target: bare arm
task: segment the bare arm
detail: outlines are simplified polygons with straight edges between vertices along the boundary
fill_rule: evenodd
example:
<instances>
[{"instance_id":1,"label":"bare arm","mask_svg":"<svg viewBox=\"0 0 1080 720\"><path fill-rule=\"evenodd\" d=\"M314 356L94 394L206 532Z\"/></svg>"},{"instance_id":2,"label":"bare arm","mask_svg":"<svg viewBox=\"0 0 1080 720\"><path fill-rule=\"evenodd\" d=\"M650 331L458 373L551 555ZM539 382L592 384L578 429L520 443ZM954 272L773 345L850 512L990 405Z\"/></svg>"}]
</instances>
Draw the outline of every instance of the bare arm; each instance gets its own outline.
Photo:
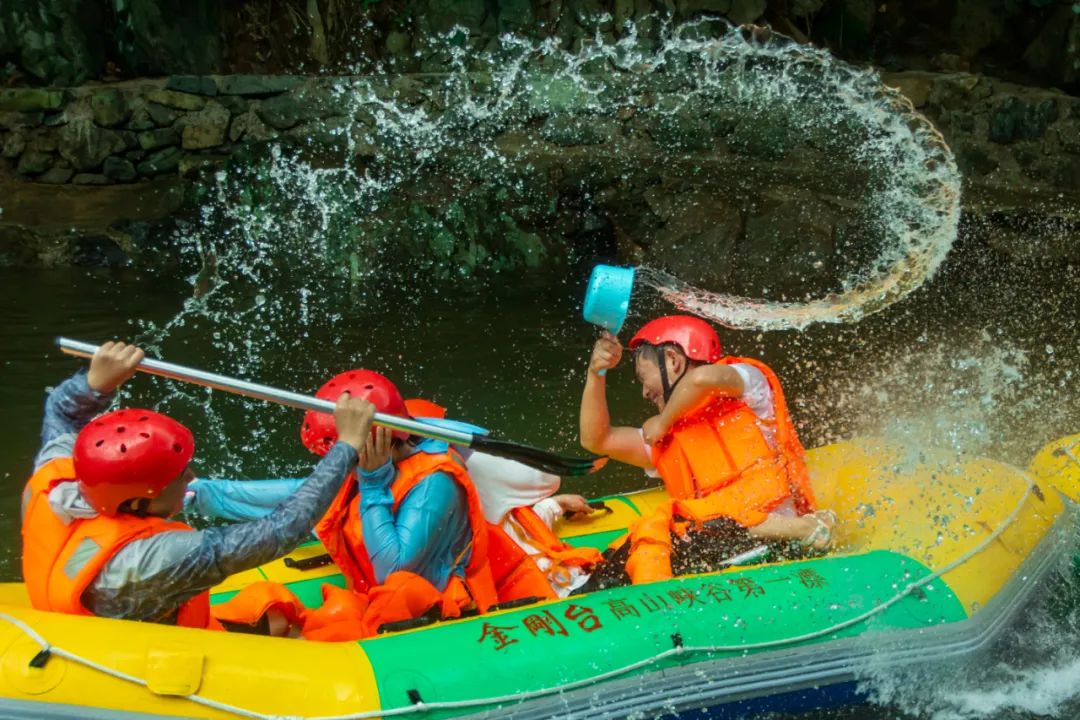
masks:
<instances>
[{"instance_id":1,"label":"bare arm","mask_svg":"<svg viewBox=\"0 0 1080 720\"><path fill-rule=\"evenodd\" d=\"M647 422L644 429L645 442L652 444L661 438L678 418L684 415L710 396L739 397L744 393L744 383L738 372L725 365L703 365L688 370L671 395L662 412Z\"/></svg>"},{"instance_id":2,"label":"bare arm","mask_svg":"<svg viewBox=\"0 0 1080 720\"><path fill-rule=\"evenodd\" d=\"M622 354L622 349L614 335L606 332L596 343L589 365L579 416L580 440L583 447L591 452L608 456L618 461L644 468L652 468L651 461L647 453L639 431L631 427L612 427L606 399L606 378L597 374L601 368L615 368Z\"/></svg>"}]
</instances>

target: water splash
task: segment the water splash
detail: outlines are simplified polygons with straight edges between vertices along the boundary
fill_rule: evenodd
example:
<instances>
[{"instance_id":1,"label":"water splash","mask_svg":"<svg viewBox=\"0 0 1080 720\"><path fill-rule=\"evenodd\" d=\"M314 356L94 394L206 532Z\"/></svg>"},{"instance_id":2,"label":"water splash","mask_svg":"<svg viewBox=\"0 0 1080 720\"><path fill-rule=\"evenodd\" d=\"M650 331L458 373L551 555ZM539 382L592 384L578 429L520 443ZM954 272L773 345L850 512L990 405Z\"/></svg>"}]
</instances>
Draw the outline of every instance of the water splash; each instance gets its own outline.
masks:
<instances>
[{"instance_id":1,"label":"water splash","mask_svg":"<svg viewBox=\"0 0 1080 720\"><path fill-rule=\"evenodd\" d=\"M825 53L782 42L755 48L751 54L740 54L738 45L729 41L721 46L725 53L735 51L735 71L722 75L726 90L718 95L753 117L782 116L792 135L812 140L824 132L833 134L828 149L839 160L861 168L869 182L860 191L866 231L862 244L879 247L877 256L868 259L841 281L841 289L816 299L787 302L773 302L697 289L658 268L642 267L637 277L681 310L697 314L732 328L801 329L813 323L855 322L912 294L940 267L956 238L960 213L960 176L952 154L939 132L900 93L883 85L877 74L835 62ZM822 261L806 258L815 265Z\"/></svg>"},{"instance_id":2,"label":"water splash","mask_svg":"<svg viewBox=\"0 0 1080 720\"><path fill-rule=\"evenodd\" d=\"M395 331L408 334L424 327L420 302L457 283L475 285L483 273L543 273L596 250L577 246L564 229L566 216L575 214L586 227L604 215L604 193L636 197L638 176L670 160L692 164L707 161L711 151L692 153L681 130L667 147L640 138L686 118L706 117L711 126L744 125L750 145L763 140L752 133L766 125L781 134L783 143L805 147L818 183L860 199L849 208L861 231L838 251L843 278L828 298L799 304L718 298L685 288L650 270L642 275L686 308L738 326L799 327L815 321L856 319L908 294L938 266L953 239L960 195L952 156L932 127L872 73L844 65L823 51L778 38L762 42L728 29L716 38L717 20L668 27L660 44L639 43L631 25L617 43L599 36L572 53L554 43L504 36L492 52L478 53L445 39L454 70L431 83L408 77L372 76L312 80L306 85L299 114L310 119L287 132L298 142L272 145L215 173L199 188L200 216L176 234L197 291L177 317L162 327L145 325L141 341L157 351L172 337L203 342L202 357L237 375L256 377L290 376L313 388L332 371L364 360L363 348L344 347L338 328L376 316L381 306L406 302L417 308ZM594 144L571 150L560 146L552 132L592 132L601 127L612 133L607 155ZM295 364L281 348L318 345L324 357L296 375ZM265 446L270 440L232 431L216 422L224 448ZM206 414L208 398L198 393L167 400ZM758 179L767 186L787 161L780 155ZM412 367L389 368L397 380L409 382ZM566 155L573 163L556 167L543 163ZM568 195L580 202L572 214L564 204ZM573 181L552 176L573 171ZM402 299L401 286L417 289Z\"/></svg>"}]
</instances>

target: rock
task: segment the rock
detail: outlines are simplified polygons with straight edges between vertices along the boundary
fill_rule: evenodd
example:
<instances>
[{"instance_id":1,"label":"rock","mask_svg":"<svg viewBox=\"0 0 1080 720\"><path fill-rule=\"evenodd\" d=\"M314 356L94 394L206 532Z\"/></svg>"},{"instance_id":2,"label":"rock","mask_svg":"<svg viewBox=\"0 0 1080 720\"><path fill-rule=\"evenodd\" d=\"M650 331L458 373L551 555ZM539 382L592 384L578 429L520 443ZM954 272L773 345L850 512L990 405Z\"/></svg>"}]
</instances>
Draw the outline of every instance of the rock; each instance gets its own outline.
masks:
<instances>
[{"instance_id":1,"label":"rock","mask_svg":"<svg viewBox=\"0 0 1080 720\"><path fill-rule=\"evenodd\" d=\"M182 150L178 147L170 147L152 154L145 160L139 163L137 167L138 173L143 176L151 177L175 170L184 154Z\"/></svg>"},{"instance_id":2,"label":"rock","mask_svg":"<svg viewBox=\"0 0 1080 720\"><path fill-rule=\"evenodd\" d=\"M148 103L146 106L147 113L156 126L163 127L171 126L179 117L179 113L162 105L155 103Z\"/></svg>"},{"instance_id":3,"label":"rock","mask_svg":"<svg viewBox=\"0 0 1080 720\"><path fill-rule=\"evenodd\" d=\"M119 66L134 75L150 76L159 75L205 75L217 71L222 59L222 20L225 16L217 0L185 0L179 3L166 0L128 1L105 3L116 16L110 28L114 37L114 56Z\"/></svg>"},{"instance_id":4,"label":"rock","mask_svg":"<svg viewBox=\"0 0 1080 720\"><path fill-rule=\"evenodd\" d=\"M972 142L965 142L960 144L954 145L954 149L958 167L964 176L984 176L996 170L999 165L998 160L991 156L987 147L981 144Z\"/></svg>"},{"instance_id":5,"label":"rock","mask_svg":"<svg viewBox=\"0 0 1080 720\"><path fill-rule=\"evenodd\" d=\"M74 173L71 169L65 168L53 167L36 178L38 182L49 184L66 184L72 177Z\"/></svg>"},{"instance_id":6,"label":"rock","mask_svg":"<svg viewBox=\"0 0 1080 720\"><path fill-rule=\"evenodd\" d=\"M140 149L136 149L134 150L130 150L124 153L124 157L136 164L140 162L148 156L148 152Z\"/></svg>"},{"instance_id":7,"label":"rock","mask_svg":"<svg viewBox=\"0 0 1080 720\"><path fill-rule=\"evenodd\" d=\"M30 150L49 153L54 152L58 149L58 142L56 136L51 133L38 133L32 137L28 145Z\"/></svg>"},{"instance_id":8,"label":"rock","mask_svg":"<svg viewBox=\"0 0 1080 720\"><path fill-rule=\"evenodd\" d=\"M11 129L36 127L42 124L45 114L41 111L35 112L0 112L0 127Z\"/></svg>"},{"instance_id":9,"label":"rock","mask_svg":"<svg viewBox=\"0 0 1080 720\"><path fill-rule=\"evenodd\" d=\"M70 161L76 170L87 171L95 169L110 155L124 151L127 147L125 136L114 130L103 129L87 122L68 124L59 131L59 151L64 158Z\"/></svg>"},{"instance_id":10,"label":"rock","mask_svg":"<svg viewBox=\"0 0 1080 720\"><path fill-rule=\"evenodd\" d=\"M169 145L175 145L180 143L181 136L179 128L169 127L167 128L159 128L152 130L138 133L137 140L139 147L145 150L150 150Z\"/></svg>"},{"instance_id":11,"label":"rock","mask_svg":"<svg viewBox=\"0 0 1080 720\"><path fill-rule=\"evenodd\" d=\"M52 166L53 162L53 157L51 154L37 151L26 151L21 156L16 170L18 174L23 176L36 175L44 172Z\"/></svg>"},{"instance_id":12,"label":"rock","mask_svg":"<svg viewBox=\"0 0 1080 720\"><path fill-rule=\"evenodd\" d=\"M882 76L885 84L898 90L909 99L915 108L920 108L926 105L933 87L935 77L932 73L920 72L905 72Z\"/></svg>"},{"instance_id":13,"label":"rock","mask_svg":"<svg viewBox=\"0 0 1080 720\"><path fill-rule=\"evenodd\" d=\"M487 8L484 0L428 0L428 8L423 18L431 33L440 34L448 33L454 27L459 25L471 30L478 30L482 25L487 14Z\"/></svg>"},{"instance_id":14,"label":"rock","mask_svg":"<svg viewBox=\"0 0 1080 720\"><path fill-rule=\"evenodd\" d=\"M312 121L296 127L288 131L287 135L292 138L300 144L320 149L342 152L346 149L349 138L350 123L347 118L339 116L322 120Z\"/></svg>"},{"instance_id":15,"label":"rock","mask_svg":"<svg viewBox=\"0 0 1080 720\"><path fill-rule=\"evenodd\" d=\"M230 114L225 107L214 101L209 101L202 111L183 117L182 147L187 150L197 150L215 147L224 143L229 128Z\"/></svg>"},{"instance_id":16,"label":"rock","mask_svg":"<svg viewBox=\"0 0 1080 720\"><path fill-rule=\"evenodd\" d=\"M729 18L735 23L740 24L752 23L764 14L766 7L766 0L732 0L730 9L727 14Z\"/></svg>"},{"instance_id":17,"label":"rock","mask_svg":"<svg viewBox=\"0 0 1080 720\"><path fill-rule=\"evenodd\" d=\"M100 73L105 63L105 40L110 33L103 11L104 4L96 0L35 0L31 2L9 2L0 4L0 57L13 61L9 68L17 69L41 82L57 86L75 86Z\"/></svg>"},{"instance_id":18,"label":"rock","mask_svg":"<svg viewBox=\"0 0 1080 720\"><path fill-rule=\"evenodd\" d=\"M229 75L216 78L217 89L221 94L228 95L257 96L273 95L291 90L302 82L303 78L299 76L277 75Z\"/></svg>"},{"instance_id":19,"label":"rock","mask_svg":"<svg viewBox=\"0 0 1080 720\"><path fill-rule=\"evenodd\" d=\"M731 263L709 260L729 257L733 255L743 228L743 221L738 207L721 196L704 191L695 191L685 194L673 193L671 189L657 186L658 193L665 195L659 206L650 202L650 207L664 223L650 238L647 250L647 263L659 265L689 283L709 287L723 287L730 284Z\"/></svg>"},{"instance_id":20,"label":"rock","mask_svg":"<svg viewBox=\"0 0 1080 720\"><path fill-rule=\"evenodd\" d=\"M81 185L98 186L111 184L109 178L101 174L81 173L75 175L70 182L75 185Z\"/></svg>"},{"instance_id":21,"label":"rock","mask_svg":"<svg viewBox=\"0 0 1080 720\"><path fill-rule=\"evenodd\" d=\"M114 88L95 90L90 97L90 105L94 121L97 125L109 128L117 126L126 120L128 111L125 99L122 93Z\"/></svg>"},{"instance_id":22,"label":"rock","mask_svg":"<svg viewBox=\"0 0 1080 720\"><path fill-rule=\"evenodd\" d=\"M67 114L64 110L59 112L51 113L46 113L42 123L47 127L59 127L67 124L68 120Z\"/></svg>"},{"instance_id":23,"label":"rock","mask_svg":"<svg viewBox=\"0 0 1080 720\"><path fill-rule=\"evenodd\" d=\"M1005 28L1004 14L1000 10L984 0L957 0L955 14L952 21L950 30L951 36L965 57L971 58L997 41L1003 35Z\"/></svg>"},{"instance_id":24,"label":"rock","mask_svg":"<svg viewBox=\"0 0 1080 720\"><path fill-rule=\"evenodd\" d=\"M13 112L28 112L60 109L63 103L63 92L58 90L36 89L6 89L0 90L0 112L8 111Z\"/></svg>"},{"instance_id":25,"label":"rock","mask_svg":"<svg viewBox=\"0 0 1080 720\"><path fill-rule=\"evenodd\" d=\"M20 130L14 130L5 137L2 147L0 147L0 156L10 159L17 158L23 153L27 146L27 141L25 133Z\"/></svg>"},{"instance_id":26,"label":"rock","mask_svg":"<svg viewBox=\"0 0 1080 720\"><path fill-rule=\"evenodd\" d=\"M229 156L225 155L189 155L182 157L178 165L178 172L181 176L186 178L195 176L208 169L219 167L224 165L229 161Z\"/></svg>"},{"instance_id":27,"label":"rock","mask_svg":"<svg viewBox=\"0 0 1080 720\"><path fill-rule=\"evenodd\" d=\"M525 101L529 110L534 114L578 113L588 109L591 96L583 85L572 77L554 75L533 71L525 82Z\"/></svg>"},{"instance_id":28,"label":"rock","mask_svg":"<svg viewBox=\"0 0 1080 720\"><path fill-rule=\"evenodd\" d=\"M145 106L134 109L126 127L133 131L144 131L154 129L156 125L151 116L147 108Z\"/></svg>"},{"instance_id":29,"label":"rock","mask_svg":"<svg viewBox=\"0 0 1080 720\"><path fill-rule=\"evenodd\" d=\"M1010 97L993 110L990 118L989 131L989 139L993 142L1007 144L1022 140L1036 140L1043 137L1049 125L1058 118L1057 104L1052 100L1046 99L1035 104L1026 103L1014 97Z\"/></svg>"},{"instance_id":30,"label":"rock","mask_svg":"<svg viewBox=\"0 0 1080 720\"><path fill-rule=\"evenodd\" d=\"M250 111L234 118L229 131L229 137L232 142L243 140L250 142L259 142L272 140L278 137L278 132L265 124L255 112Z\"/></svg>"},{"instance_id":31,"label":"rock","mask_svg":"<svg viewBox=\"0 0 1080 720\"><path fill-rule=\"evenodd\" d=\"M1023 55L1023 61L1031 69L1049 76L1058 81L1064 80L1064 72L1068 63L1066 57L1069 38L1075 15L1070 7L1057 7L1048 17L1042 29L1026 49ZM1080 49L1072 48L1074 53L1080 52Z\"/></svg>"},{"instance_id":32,"label":"rock","mask_svg":"<svg viewBox=\"0 0 1080 720\"><path fill-rule=\"evenodd\" d=\"M732 0L677 0L676 5L676 9L685 17L701 14L716 15L726 15L730 12L732 4Z\"/></svg>"},{"instance_id":33,"label":"rock","mask_svg":"<svg viewBox=\"0 0 1080 720\"><path fill-rule=\"evenodd\" d=\"M160 89L156 89L146 93L146 99L152 103L156 103L171 108L188 111L197 111L202 109L206 104L206 99L200 96L168 90Z\"/></svg>"},{"instance_id":34,"label":"rock","mask_svg":"<svg viewBox=\"0 0 1080 720\"><path fill-rule=\"evenodd\" d=\"M218 86L214 79L210 77L193 75L173 75L168 78L165 87L166 89L195 95L214 96L218 95Z\"/></svg>"},{"instance_id":35,"label":"rock","mask_svg":"<svg viewBox=\"0 0 1080 720\"><path fill-rule=\"evenodd\" d=\"M333 101L326 88L307 86L262 101L257 111L262 120L278 130L286 130L300 123L317 119L333 113Z\"/></svg>"},{"instance_id":36,"label":"rock","mask_svg":"<svg viewBox=\"0 0 1080 720\"><path fill-rule=\"evenodd\" d=\"M827 0L790 0L788 4L788 11L793 17L801 18L813 15L821 11Z\"/></svg>"},{"instance_id":37,"label":"rock","mask_svg":"<svg viewBox=\"0 0 1080 720\"><path fill-rule=\"evenodd\" d=\"M388 53L392 55L404 55L410 50L412 42L411 36L405 33L397 31L391 31L387 36L385 44Z\"/></svg>"},{"instance_id":38,"label":"rock","mask_svg":"<svg viewBox=\"0 0 1080 720\"><path fill-rule=\"evenodd\" d=\"M564 115L560 114L549 116L540 130L540 135L547 141L560 146L594 145L608 142L618 133L620 125L615 119L586 116Z\"/></svg>"},{"instance_id":39,"label":"rock","mask_svg":"<svg viewBox=\"0 0 1080 720\"><path fill-rule=\"evenodd\" d=\"M227 109L234 116L246 113L258 102L242 96L232 95L219 95L214 99Z\"/></svg>"},{"instance_id":40,"label":"rock","mask_svg":"<svg viewBox=\"0 0 1080 720\"><path fill-rule=\"evenodd\" d=\"M774 298L776 290L797 293L813 291L827 281L834 255L836 235L843 222L843 214L809 190L776 187L757 206L759 212L747 218L744 237L739 246L739 252L732 257L740 285L767 287Z\"/></svg>"},{"instance_id":41,"label":"rock","mask_svg":"<svg viewBox=\"0 0 1080 720\"><path fill-rule=\"evenodd\" d=\"M734 153L746 157L774 160L784 157L792 145L791 128L779 117L743 117L728 138L728 146Z\"/></svg>"},{"instance_id":42,"label":"rock","mask_svg":"<svg viewBox=\"0 0 1080 720\"><path fill-rule=\"evenodd\" d=\"M708 149L715 141L713 130L706 116L691 107L685 107L667 112L655 112L648 125L649 134L657 145L668 150L697 151Z\"/></svg>"},{"instance_id":43,"label":"rock","mask_svg":"<svg viewBox=\"0 0 1080 720\"><path fill-rule=\"evenodd\" d=\"M990 93L989 82L984 93L980 88L980 79L978 75L966 74L950 74L938 76L932 86L928 101L929 105L939 108L952 110L970 108L974 100Z\"/></svg>"},{"instance_id":44,"label":"rock","mask_svg":"<svg viewBox=\"0 0 1080 720\"><path fill-rule=\"evenodd\" d=\"M111 156L105 160L103 167L103 173L105 177L118 182L130 182L135 180L137 176L135 165L129 160L121 157Z\"/></svg>"}]
</instances>

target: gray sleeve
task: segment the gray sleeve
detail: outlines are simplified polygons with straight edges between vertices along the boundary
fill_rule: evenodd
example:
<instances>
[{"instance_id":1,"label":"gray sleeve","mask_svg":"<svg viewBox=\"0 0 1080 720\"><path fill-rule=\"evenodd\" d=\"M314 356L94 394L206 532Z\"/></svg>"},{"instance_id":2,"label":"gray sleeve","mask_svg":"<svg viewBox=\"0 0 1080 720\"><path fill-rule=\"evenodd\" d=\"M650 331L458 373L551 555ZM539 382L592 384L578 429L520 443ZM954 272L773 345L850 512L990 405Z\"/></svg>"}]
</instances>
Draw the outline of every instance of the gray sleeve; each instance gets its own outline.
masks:
<instances>
[{"instance_id":1,"label":"gray sleeve","mask_svg":"<svg viewBox=\"0 0 1080 720\"><path fill-rule=\"evenodd\" d=\"M56 457L67 457L71 455L75 439L79 431L97 415L104 411L111 403L112 395L99 393L90 388L87 382L85 371L80 371L54 389L46 399L41 434L41 445L35 460L35 470Z\"/></svg>"},{"instance_id":2,"label":"gray sleeve","mask_svg":"<svg viewBox=\"0 0 1080 720\"><path fill-rule=\"evenodd\" d=\"M323 516L357 461L356 450L339 441L318 464L312 474L293 495L263 519L234 525L197 531L166 532L128 544L109 561L83 596L84 604L98 616L161 622L169 622L181 604L219 583L232 574L253 568L287 554L308 537L316 522Z\"/></svg>"}]
</instances>

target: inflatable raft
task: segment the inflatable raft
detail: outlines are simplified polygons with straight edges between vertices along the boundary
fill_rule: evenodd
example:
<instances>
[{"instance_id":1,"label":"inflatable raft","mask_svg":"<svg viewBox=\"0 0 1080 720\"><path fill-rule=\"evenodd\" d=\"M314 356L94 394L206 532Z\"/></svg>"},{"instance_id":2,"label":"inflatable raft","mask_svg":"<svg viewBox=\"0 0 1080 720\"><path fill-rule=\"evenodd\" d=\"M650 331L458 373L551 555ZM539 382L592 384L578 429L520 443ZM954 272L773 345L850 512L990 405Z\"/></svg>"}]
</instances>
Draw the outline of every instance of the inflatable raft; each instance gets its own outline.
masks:
<instances>
[{"instance_id":1,"label":"inflatable raft","mask_svg":"<svg viewBox=\"0 0 1080 720\"><path fill-rule=\"evenodd\" d=\"M319 643L56 614L31 610L21 584L0 585L0 717L57 718L480 718L716 716L725 712L794 711L855 701L857 671L980 653L1006 627L1053 571L1071 558L1080 486L1080 435L1055 442L1037 455L1027 472L989 460L940 456L864 440L812 450L810 466L821 506L835 509L840 519L837 548L824 558L747 566L545 602L346 643ZM303 562L324 552L315 542L284 559L231 578L213 594L218 603L256 579L286 582L306 604L320 603L322 582L342 583L334 567ZM664 499L658 490L605 499L614 512L558 528L569 543L603 548L630 523Z\"/></svg>"}]
</instances>

